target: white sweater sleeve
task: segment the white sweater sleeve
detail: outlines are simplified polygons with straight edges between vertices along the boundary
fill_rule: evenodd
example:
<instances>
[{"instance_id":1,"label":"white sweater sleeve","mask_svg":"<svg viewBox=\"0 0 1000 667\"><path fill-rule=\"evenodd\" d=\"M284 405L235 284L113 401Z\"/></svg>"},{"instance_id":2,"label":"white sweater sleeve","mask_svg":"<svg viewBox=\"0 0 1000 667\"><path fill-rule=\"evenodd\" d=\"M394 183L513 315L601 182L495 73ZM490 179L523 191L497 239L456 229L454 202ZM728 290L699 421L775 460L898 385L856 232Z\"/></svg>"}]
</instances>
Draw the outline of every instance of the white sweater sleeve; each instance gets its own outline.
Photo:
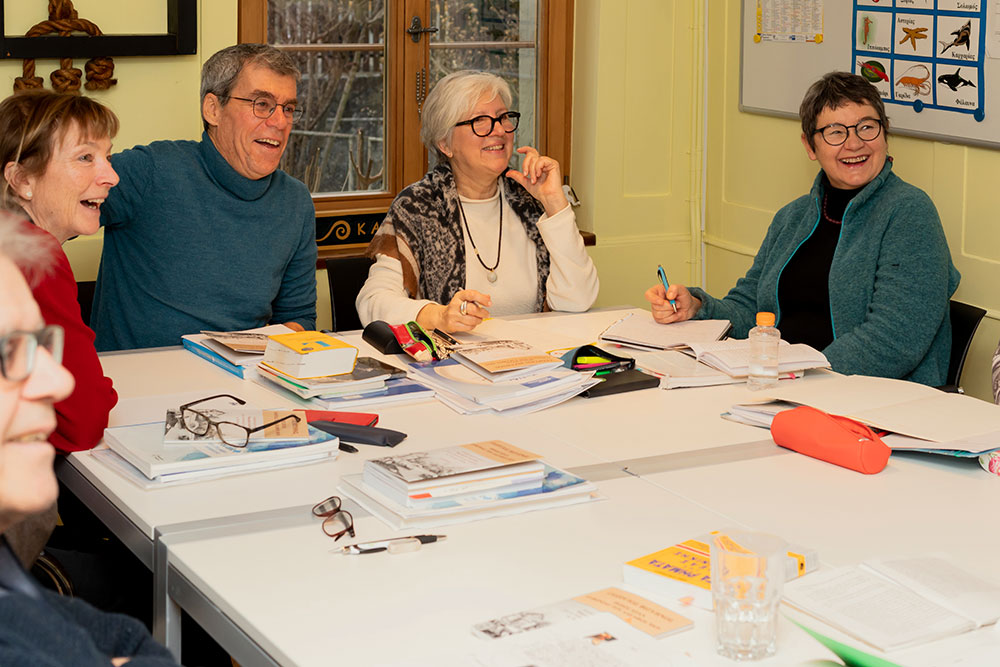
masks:
<instances>
[{"instance_id":1,"label":"white sweater sleeve","mask_svg":"<svg viewBox=\"0 0 1000 667\"><path fill-rule=\"evenodd\" d=\"M400 324L414 320L421 309L433 301L410 299L403 286L402 266L398 259L379 254L369 271L369 275L358 295L356 305L362 325L366 326L372 321L381 320L391 324Z\"/></svg>"},{"instance_id":2,"label":"white sweater sleeve","mask_svg":"<svg viewBox=\"0 0 1000 667\"><path fill-rule=\"evenodd\" d=\"M575 214L568 203L567 206L550 218L545 214L538 220L537 227L550 255L550 273L546 286L548 304L555 311L580 312L588 310L596 300L599 290L599 281L596 269L586 249L576 224Z\"/></svg>"}]
</instances>

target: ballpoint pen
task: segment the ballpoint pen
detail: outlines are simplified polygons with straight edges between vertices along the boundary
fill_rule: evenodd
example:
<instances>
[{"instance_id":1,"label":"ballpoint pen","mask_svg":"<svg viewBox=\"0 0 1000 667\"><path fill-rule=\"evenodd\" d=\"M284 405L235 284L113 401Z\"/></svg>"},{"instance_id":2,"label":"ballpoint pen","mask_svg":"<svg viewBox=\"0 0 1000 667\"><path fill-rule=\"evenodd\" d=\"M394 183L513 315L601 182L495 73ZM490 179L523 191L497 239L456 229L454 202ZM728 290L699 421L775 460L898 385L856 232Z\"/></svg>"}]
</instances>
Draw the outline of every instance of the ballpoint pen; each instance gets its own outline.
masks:
<instances>
[{"instance_id":1,"label":"ballpoint pen","mask_svg":"<svg viewBox=\"0 0 1000 667\"><path fill-rule=\"evenodd\" d=\"M346 555L358 555L376 553L387 551L394 551L393 545L413 544L414 548L406 550L415 550L424 544L432 543L445 540L446 535L414 535L411 536L366 542L362 542L341 547L340 552Z\"/></svg>"},{"instance_id":2,"label":"ballpoint pen","mask_svg":"<svg viewBox=\"0 0 1000 667\"><path fill-rule=\"evenodd\" d=\"M660 281L664 288L665 294L669 289L669 283L662 265L658 265L657 269L657 273ZM675 300L669 300L675 314L677 311Z\"/></svg>"}]
</instances>

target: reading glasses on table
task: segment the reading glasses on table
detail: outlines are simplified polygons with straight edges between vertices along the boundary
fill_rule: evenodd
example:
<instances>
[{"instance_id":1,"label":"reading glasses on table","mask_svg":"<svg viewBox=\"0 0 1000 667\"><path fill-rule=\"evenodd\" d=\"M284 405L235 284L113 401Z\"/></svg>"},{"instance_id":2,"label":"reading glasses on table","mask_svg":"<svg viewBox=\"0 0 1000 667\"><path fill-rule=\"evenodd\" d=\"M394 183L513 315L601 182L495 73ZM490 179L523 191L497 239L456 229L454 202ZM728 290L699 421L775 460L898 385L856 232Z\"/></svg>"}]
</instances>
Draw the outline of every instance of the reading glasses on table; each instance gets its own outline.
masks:
<instances>
[{"instance_id":1,"label":"reading glasses on table","mask_svg":"<svg viewBox=\"0 0 1000 667\"><path fill-rule=\"evenodd\" d=\"M337 541L345 534L349 534L353 539L355 535L353 516L346 510L342 509L342 502L340 496L331 496L312 507L312 514L317 517L323 518L322 529L325 534Z\"/></svg>"},{"instance_id":2,"label":"reading glasses on table","mask_svg":"<svg viewBox=\"0 0 1000 667\"><path fill-rule=\"evenodd\" d=\"M181 414L181 424L186 430L199 437L206 436L214 428L222 442L230 446L239 448L246 447L252 434L293 418L297 422L301 421L300 416L292 414L256 427L252 428L226 420L216 420L205 411L192 409L193 406L220 398L228 398L236 401L241 405L245 405L246 401L230 394L219 394L183 404L179 409Z\"/></svg>"}]
</instances>

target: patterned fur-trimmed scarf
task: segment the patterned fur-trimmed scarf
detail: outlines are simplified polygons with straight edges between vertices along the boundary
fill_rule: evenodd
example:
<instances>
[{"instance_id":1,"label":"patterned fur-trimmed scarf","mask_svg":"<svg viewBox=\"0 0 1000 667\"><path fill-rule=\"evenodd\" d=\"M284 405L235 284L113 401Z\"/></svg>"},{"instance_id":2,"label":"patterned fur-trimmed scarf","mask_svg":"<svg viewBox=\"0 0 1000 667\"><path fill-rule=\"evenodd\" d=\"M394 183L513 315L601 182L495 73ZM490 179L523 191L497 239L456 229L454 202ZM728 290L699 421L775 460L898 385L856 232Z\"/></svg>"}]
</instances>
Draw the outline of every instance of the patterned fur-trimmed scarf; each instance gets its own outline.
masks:
<instances>
[{"instance_id":1,"label":"patterned fur-trimmed scarf","mask_svg":"<svg viewBox=\"0 0 1000 667\"><path fill-rule=\"evenodd\" d=\"M369 258L381 253L399 259L402 265L404 287L410 298L427 298L446 305L466 285L466 257L458 195L450 164L442 163L426 174L424 178L404 189L395 199L367 251ZM521 186L510 178L500 178L503 196L521 221L529 238L535 244L538 273L538 287L535 307L540 313L545 305L545 288L550 268L549 253L535 224L544 212L543 206Z\"/></svg>"}]
</instances>

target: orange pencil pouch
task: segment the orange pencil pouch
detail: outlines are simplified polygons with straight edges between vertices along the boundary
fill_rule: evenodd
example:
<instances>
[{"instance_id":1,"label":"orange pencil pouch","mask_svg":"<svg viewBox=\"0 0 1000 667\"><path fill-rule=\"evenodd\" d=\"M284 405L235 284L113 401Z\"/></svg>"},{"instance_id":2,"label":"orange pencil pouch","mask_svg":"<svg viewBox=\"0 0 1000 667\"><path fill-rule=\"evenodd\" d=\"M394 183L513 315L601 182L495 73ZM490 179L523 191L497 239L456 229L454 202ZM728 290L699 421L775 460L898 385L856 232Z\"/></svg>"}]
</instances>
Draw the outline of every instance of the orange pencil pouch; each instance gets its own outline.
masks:
<instances>
[{"instance_id":1,"label":"orange pencil pouch","mask_svg":"<svg viewBox=\"0 0 1000 667\"><path fill-rule=\"evenodd\" d=\"M890 449L870 427L844 416L832 415L808 406L800 406L778 413L770 424L772 437L776 444L809 456L866 474L874 474L884 469L891 453Z\"/></svg>"}]
</instances>

